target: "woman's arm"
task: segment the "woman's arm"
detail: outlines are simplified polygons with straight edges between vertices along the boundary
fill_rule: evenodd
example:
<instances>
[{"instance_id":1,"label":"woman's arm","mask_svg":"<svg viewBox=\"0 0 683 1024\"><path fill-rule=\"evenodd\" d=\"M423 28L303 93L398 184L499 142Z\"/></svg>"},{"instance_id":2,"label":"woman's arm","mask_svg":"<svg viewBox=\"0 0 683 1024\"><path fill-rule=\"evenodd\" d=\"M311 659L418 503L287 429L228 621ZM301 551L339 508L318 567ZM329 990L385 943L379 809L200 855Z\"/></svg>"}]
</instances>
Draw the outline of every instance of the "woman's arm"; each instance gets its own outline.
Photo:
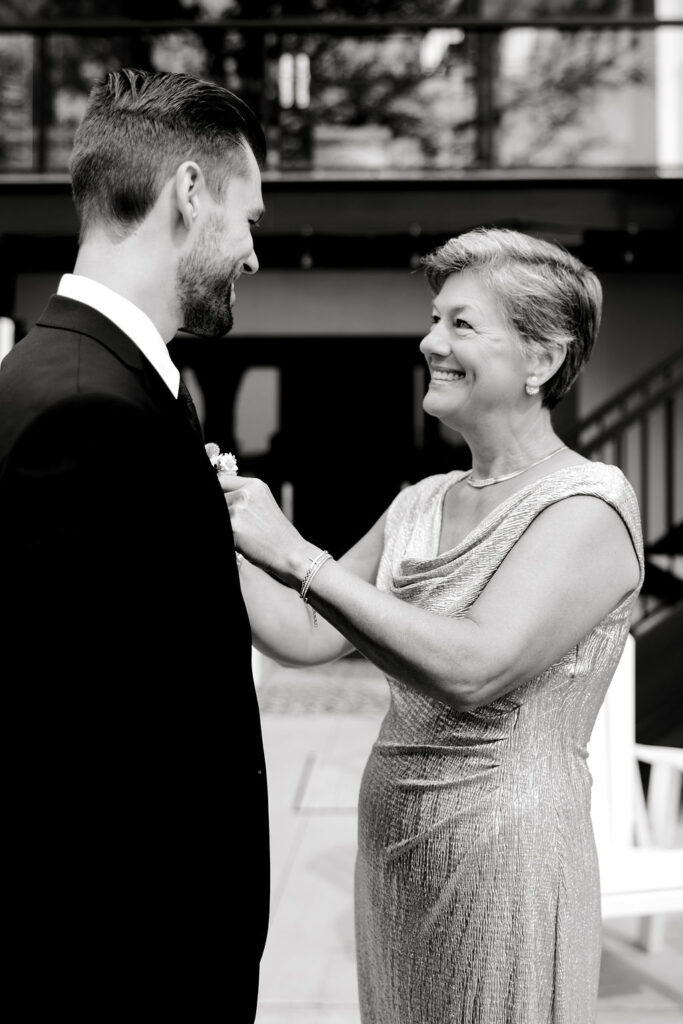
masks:
<instances>
[{"instance_id":1,"label":"woman's arm","mask_svg":"<svg viewBox=\"0 0 683 1024\"><path fill-rule=\"evenodd\" d=\"M353 643L321 616L317 616L317 626L313 625L312 607L306 605L295 590L288 587L244 558L240 568L240 583L250 621L254 646L264 654L282 665L294 666L322 664L335 661L354 650ZM374 525L338 562L356 578L374 584L382 551L385 516L382 516ZM311 546L312 556L320 550Z\"/></svg>"},{"instance_id":2,"label":"woman's arm","mask_svg":"<svg viewBox=\"0 0 683 1024\"><path fill-rule=\"evenodd\" d=\"M513 547L476 602L463 617L451 619L409 605L359 579L343 565L328 560L314 577L309 590L309 602L357 649L386 674L462 710L485 704L541 673L571 649L637 585L640 568L627 530L618 514L601 499L575 495L557 502L542 512ZM228 498L237 545L296 590L318 548L307 543L287 521L285 529L277 519L270 519L268 531L263 531L263 484L259 481L233 481Z\"/></svg>"}]
</instances>

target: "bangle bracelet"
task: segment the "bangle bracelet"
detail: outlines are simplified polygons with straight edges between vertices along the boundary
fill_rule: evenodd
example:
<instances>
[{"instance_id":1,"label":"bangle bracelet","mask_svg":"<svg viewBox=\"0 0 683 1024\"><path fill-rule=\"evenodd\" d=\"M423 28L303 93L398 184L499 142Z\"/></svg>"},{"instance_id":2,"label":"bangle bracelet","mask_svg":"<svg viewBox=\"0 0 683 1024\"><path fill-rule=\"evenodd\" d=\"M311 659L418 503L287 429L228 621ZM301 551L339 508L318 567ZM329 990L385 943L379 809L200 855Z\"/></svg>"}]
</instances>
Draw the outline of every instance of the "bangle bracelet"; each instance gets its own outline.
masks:
<instances>
[{"instance_id":1,"label":"bangle bracelet","mask_svg":"<svg viewBox=\"0 0 683 1024\"><path fill-rule=\"evenodd\" d=\"M314 558L301 583L300 596L304 603L308 604L308 593L312 580L324 563L332 559L332 555L327 551L323 550ZM318 623L315 609L312 609L313 615L313 625L317 628Z\"/></svg>"}]
</instances>

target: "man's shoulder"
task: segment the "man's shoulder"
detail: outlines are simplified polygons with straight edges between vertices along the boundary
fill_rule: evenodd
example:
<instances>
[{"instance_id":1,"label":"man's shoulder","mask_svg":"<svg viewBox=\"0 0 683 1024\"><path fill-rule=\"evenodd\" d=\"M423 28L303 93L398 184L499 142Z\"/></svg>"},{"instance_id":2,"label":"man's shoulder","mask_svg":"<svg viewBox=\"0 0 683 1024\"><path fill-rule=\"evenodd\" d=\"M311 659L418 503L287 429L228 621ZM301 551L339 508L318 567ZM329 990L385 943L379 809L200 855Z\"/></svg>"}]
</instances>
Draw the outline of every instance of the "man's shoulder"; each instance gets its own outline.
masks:
<instances>
[{"instance_id":1,"label":"man's shoulder","mask_svg":"<svg viewBox=\"0 0 683 1024\"><path fill-rule=\"evenodd\" d=\"M107 348L88 336L56 327L45 327L37 324L13 348L6 356L0 368L0 393L5 409L10 412L24 405L35 407L60 401L72 394L85 391L115 391L125 385L130 388L131 372L115 358Z\"/></svg>"},{"instance_id":2,"label":"man's shoulder","mask_svg":"<svg viewBox=\"0 0 683 1024\"><path fill-rule=\"evenodd\" d=\"M150 412L150 401L140 374L133 371L104 345L87 335L68 329L39 322L19 341L5 358L0 369L0 402L4 413L0 427L0 460L26 430L38 421L59 420L51 414L57 414L59 410L91 414L96 411L98 403L131 405L144 412Z\"/></svg>"}]
</instances>

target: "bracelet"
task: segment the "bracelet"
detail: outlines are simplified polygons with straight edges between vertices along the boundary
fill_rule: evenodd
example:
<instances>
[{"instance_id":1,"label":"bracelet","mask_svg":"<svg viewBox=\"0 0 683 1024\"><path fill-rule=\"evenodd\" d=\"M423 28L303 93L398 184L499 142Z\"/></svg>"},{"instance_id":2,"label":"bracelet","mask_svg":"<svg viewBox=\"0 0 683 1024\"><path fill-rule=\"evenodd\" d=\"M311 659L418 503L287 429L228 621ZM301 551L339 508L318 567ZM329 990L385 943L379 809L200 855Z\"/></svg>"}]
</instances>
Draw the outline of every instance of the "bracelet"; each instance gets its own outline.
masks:
<instances>
[{"instance_id":1,"label":"bracelet","mask_svg":"<svg viewBox=\"0 0 683 1024\"><path fill-rule=\"evenodd\" d=\"M324 563L332 559L332 555L327 551L323 550L314 558L301 583L300 596L304 603L308 604L308 593L312 580ZM313 625L317 628L318 622L315 609L312 609L313 615Z\"/></svg>"}]
</instances>

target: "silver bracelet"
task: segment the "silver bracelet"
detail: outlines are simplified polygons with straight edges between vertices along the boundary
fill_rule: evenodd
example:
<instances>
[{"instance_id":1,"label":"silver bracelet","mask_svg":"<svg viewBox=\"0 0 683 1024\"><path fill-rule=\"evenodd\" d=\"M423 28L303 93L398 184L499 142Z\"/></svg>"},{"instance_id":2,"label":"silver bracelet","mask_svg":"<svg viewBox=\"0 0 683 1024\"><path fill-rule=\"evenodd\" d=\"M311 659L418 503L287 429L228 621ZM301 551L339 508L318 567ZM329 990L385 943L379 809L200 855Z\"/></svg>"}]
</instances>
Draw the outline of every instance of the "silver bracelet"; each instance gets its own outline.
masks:
<instances>
[{"instance_id":1,"label":"silver bracelet","mask_svg":"<svg viewBox=\"0 0 683 1024\"><path fill-rule=\"evenodd\" d=\"M314 558L301 583L300 596L304 603L308 604L308 593L312 580L324 563L332 559L333 556L327 551L323 550ZM313 615L313 625L317 628L318 622L315 609L312 609Z\"/></svg>"}]
</instances>

